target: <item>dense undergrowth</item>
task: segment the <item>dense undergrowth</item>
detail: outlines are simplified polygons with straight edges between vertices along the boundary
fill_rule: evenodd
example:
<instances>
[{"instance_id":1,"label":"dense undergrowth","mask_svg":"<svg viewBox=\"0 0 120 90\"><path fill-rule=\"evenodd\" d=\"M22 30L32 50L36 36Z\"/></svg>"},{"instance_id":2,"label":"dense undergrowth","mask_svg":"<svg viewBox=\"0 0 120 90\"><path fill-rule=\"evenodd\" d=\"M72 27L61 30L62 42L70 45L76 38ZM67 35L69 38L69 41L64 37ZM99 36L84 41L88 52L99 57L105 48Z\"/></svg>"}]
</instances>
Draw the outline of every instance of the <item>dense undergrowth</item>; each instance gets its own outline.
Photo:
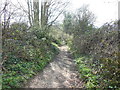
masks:
<instances>
[{"instance_id":1,"label":"dense undergrowth","mask_svg":"<svg viewBox=\"0 0 120 90\"><path fill-rule=\"evenodd\" d=\"M74 57L75 55L76 64L77 62L78 69L80 73L80 77L86 82L86 85L84 85L88 88L119 88L120 86L120 68L119 70L120 62L119 57L120 55L119 50L119 46L118 31L114 28L111 29L113 30L110 30L106 28L102 28L99 30L97 30L93 32L90 34L84 34L79 36L79 35L74 36L73 41L71 44L69 44L71 48L71 52L72 50Z\"/></svg>"},{"instance_id":2,"label":"dense undergrowth","mask_svg":"<svg viewBox=\"0 0 120 90\"><path fill-rule=\"evenodd\" d=\"M75 59L78 69L80 73L80 77L84 80L86 88L120 88L120 52L119 50L120 46L119 33L117 23L119 21L110 22L112 23L107 23L102 26L99 28L94 27L95 18L94 14L90 11L89 12L88 6L84 6L80 8L74 13L75 14L65 12L65 14L63 24L56 25L58 24L53 25L48 28L46 25L49 26L47 21L46 24L41 27L39 26L38 22L34 23L33 25L29 27L26 23L18 22L11 23L4 21L4 26L1 26L2 30L2 59L0 67L2 67L3 74L2 77L2 81L0 76L0 82L2 82L2 88L6 90L9 88L16 88L23 87L24 83L33 76L37 74L37 72L43 70L43 69L52 59L57 53L58 55L58 45L61 45L68 44ZM45 16L47 20L48 19L49 18ZM32 11L36 11L38 8L37 9ZM47 14L45 13L45 15L49 15ZM42 20L43 22L46 20ZM40 15L35 15L38 16ZM6 24L9 23L8 25ZM1 89L1 84L0 87Z\"/></svg>"},{"instance_id":3,"label":"dense undergrowth","mask_svg":"<svg viewBox=\"0 0 120 90\"><path fill-rule=\"evenodd\" d=\"M0 89L2 89L2 76L0 76Z\"/></svg>"},{"instance_id":4,"label":"dense undergrowth","mask_svg":"<svg viewBox=\"0 0 120 90\"><path fill-rule=\"evenodd\" d=\"M98 78L100 78L100 76L95 74L97 73L93 70L95 69L90 68L92 67L89 67L94 65L91 65L92 59L93 58L83 55L79 56L78 55L78 59L76 56L76 62L78 70L80 74L80 76L83 80L85 83L85 87L88 88L93 88L94 87L99 88L99 85Z\"/></svg>"},{"instance_id":5,"label":"dense undergrowth","mask_svg":"<svg viewBox=\"0 0 120 90\"><path fill-rule=\"evenodd\" d=\"M64 22L64 32L68 33L70 35L74 37L66 43L70 46L71 52L72 52L78 66L78 70L80 73L81 78L83 78L86 83L85 87L86 86L88 88L119 88L120 86L120 50L119 52L120 44L119 35L120 33L118 29L119 29L119 25L118 20L103 24L100 28L95 27L94 25L95 17L93 13L89 10L88 6L84 6L80 8L74 14L69 12L67 12L65 13Z\"/></svg>"},{"instance_id":6,"label":"dense undergrowth","mask_svg":"<svg viewBox=\"0 0 120 90\"><path fill-rule=\"evenodd\" d=\"M56 50L52 50L48 53L49 52L46 52L46 56L44 57L40 56L31 61L25 61L20 59L22 58L17 58L13 55L11 55L11 58L10 56L8 62L6 62L2 65L5 67L5 71L3 73L3 77L2 75L3 81L2 79L3 84L2 82L3 89L6 88L17 88L22 87L23 83L24 82L25 82L29 79L34 75L35 75L43 69L52 59L55 55Z\"/></svg>"},{"instance_id":7,"label":"dense undergrowth","mask_svg":"<svg viewBox=\"0 0 120 90\"><path fill-rule=\"evenodd\" d=\"M52 36L47 35L49 34L46 34L40 30L40 28L33 27L28 30L27 31L27 26L23 23L16 23L11 25L11 28L7 28L9 29L3 31L3 53L4 51L3 56L2 66L3 70L2 81L2 87L3 89L12 88L16 88L23 87L24 83L33 76L37 74L39 71L43 70L43 69L52 59L57 53L58 55L58 49L59 51L57 44L59 44L57 40L53 39Z\"/></svg>"}]
</instances>

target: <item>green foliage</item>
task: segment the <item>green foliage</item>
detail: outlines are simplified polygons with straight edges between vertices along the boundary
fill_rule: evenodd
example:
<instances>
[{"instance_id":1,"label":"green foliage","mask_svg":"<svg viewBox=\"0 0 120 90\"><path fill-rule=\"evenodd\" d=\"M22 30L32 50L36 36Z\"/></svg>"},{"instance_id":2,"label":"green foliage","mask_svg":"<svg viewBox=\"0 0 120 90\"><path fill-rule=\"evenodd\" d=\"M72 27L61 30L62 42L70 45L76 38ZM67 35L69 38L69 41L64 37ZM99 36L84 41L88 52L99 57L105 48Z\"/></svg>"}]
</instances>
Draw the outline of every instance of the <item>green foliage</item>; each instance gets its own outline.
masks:
<instances>
[{"instance_id":1,"label":"green foliage","mask_svg":"<svg viewBox=\"0 0 120 90\"><path fill-rule=\"evenodd\" d=\"M67 44L69 45L72 52L75 57L76 59L76 57L80 59L76 61L80 63L81 64L78 64L79 69L81 74L83 79L84 77L87 82L86 86L92 88L90 87L108 88L119 88L120 86L120 79L119 81L120 75L120 71L119 67L120 65L119 58L120 54L119 49L119 42L120 42L118 38L119 36L117 35L119 35L117 27L118 27L116 21L114 22L106 23L100 28L95 28L94 26L94 22L95 18L93 13L89 11L87 6L84 6L78 10L76 14L72 15L75 17L71 23L73 23L73 31L71 35L73 35L73 37L69 43ZM79 58L79 55L88 55L92 57L92 59L91 58L82 60L81 57ZM95 79L98 75L99 77L94 82L93 77L95 76ZM95 75L90 74L92 73L90 72L94 71ZM89 80L88 77L91 77ZM92 60L88 60L90 59ZM97 84L96 82L97 80Z\"/></svg>"},{"instance_id":2,"label":"green foliage","mask_svg":"<svg viewBox=\"0 0 120 90\"><path fill-rule=\"evenodd\" d=\"M2 75L0 75L0 89L2 89ZM0 74L2 74L1 72Z\"/></svg>"},{"instance_id":3,"label":"green foliage","mask_svg":"<svg viewBox=\"0 0 120 90\"><path fill-rule=\"evenodd\" d=\"M40 60L36 62L32 61L33 62L27 62L23 61L19 63L15 64L10 65L12 64L6 64L9 66L6 66L7 72L4 72L3 77L2 75L3 79L3 89L6 88L11 87L9 88L13 88L20 87L23 83L23 82L30 78L34 75L38 73L36 72L41 70L46 66L50 59L50 57L46 58L48 59L43 58L46 60L41 60L40 58Z\"/></svg>"},{"instance_id":4,"label":"green foliage","mask_svg":"<svg viewBox=\"0 0 120 90\"><path fill-rule=\"evenodd\" d=\"M25 23L18 23L14 22L16 23L11 24L10 28L11 26L11 30L16 30L17 32L20 31L26 31L28 27L29 26Z\"/></svg>"},{"instance_id":5,"label":"green foliage","mask_svg":"<svg viewBox=\"0 0 120 90\"><path fill-rule=\"evenodd\" d=\"M27 80L33 76L34 75L38 73L38 71L42 70L50 61L54 56L56 51L56 49L53 49L55 50L48 52L50 53L46 53L46 57L42 57L36 58L32 61L27 62L29 61L19 60L22 58L14 58L14 54L12 59L12 56L9 61L8 59L8 62L6 61L3 66L6 68L6 71L3 72L3 77L2 75L3 79L3 84L2 82L3 86L3 89L8 88L14 88L21 87L23 85L23 81L25 84L26 80ZM20 62L15 61L17 60Z\"/></svg>"},{"instance_id":6,"label":"green foliage","mask_svg":"<svg viewBox=\"0 0 120 90\"><path fill-rule=\"evenodd\" d=\"M100 86L98 85L98 79L99 77L93 73L93 70L87 65L88 62L90 63L91 61L88 61L88 60L92 59L90 57L84 56L82 55L82 56L79 56L79 58L76 58L76 63L80 74L80 76L84 80L86 88L94 88ZM86 62L87 61L87 62Z\"/></svg>"},{"instance_id":7,"label":"green foliage","mask_svg":"<svg viewBox=\"0 0 120 90\"><path fill-rule=\"evenodd\" d=\"M70 36L69 34L65 33L63 30L59 29L62 28L61 26L53 26L53 27L51 27L51 32L50 32L50 36L52 36L54 39L53 40L54 43L58 44L60 47L61 45L67 44L71 42L72 36ZM58 28L59 27L59 28Z\"/></svg>"},{"instance_id":8,"label":"green foliage","mask_svg":"<svg viewBox=\"0 0 120 90\"><path fill-rule=\"evenodd\" d=\"M92 33L80 35L81 36L74 36L71 46L70 46L73 53L75 57L82 54L83 55L88 55L92 57L92 59L91 61L89 57L88 61L86 58L84 64L85 64L94 71L95 75L95 76L99 76L98 80L97 78L98 84L98 85L94 87L98 87L99 84L99 88L119 88L120 82L119 77L120 79L120 72L119 68L120 64L119 59L120 53L118 48L119 43L118 36L118 31L114 29L117 29L113 27L111 31L108 27L108 29L106 29L107 25L104 29L103 27L100 29L92 32ZM86 76L86 73L84 72L84 68L87 73L87 71L90 71L84 66L85 65L81 66L81 64L80 64L78 65L82 67L83 67L83 71L80 67L79 69L82 71L81 73ZM90 85L91 87L94 86L93 84L89 83L87 83L88 87ZM89 72L88 72L89 74L91 73ZM90 61L92 62L87 62ZM113 24L112 26L114 26ZM94 82L93 80L92 82Z\"/></svg>"},{"instance_id":9,"label":"green foliage","mask_svg":"<svg viewBox=\"0 0 120 90\"><path fill-rule=\"evenodd\" d=\"M3 37L4 37L3 52L4 52L3 55L3 74L2 78L3 78L2 84L2 88L4 89L13 88L17 88L22 87L25 82L33 76L37 74L39 71L43 70L43 69L52 59L57 53L58 55L58 50L59 50L57 45L54 41L52 37L47 34L46 34L38 27L32 27L28 30L26 30L27 28L28 27L23 24L22 25L18 23L16 25L16 23L11 25L11 28L8 28L7 32L4 32Z\"/></svg>"},{"instance_id":10,"label":"green foliage","mask_svg":"<svg viewBox=\"0 0 120 90\"><path fill-rule=\"evenodd\" d=\"M68 34L72 34L73 32L72 31L74 27L73 26L73 21L72 23L73 19L72 13L71 15L69 12L65 12L64 15L64 19L63 24L64 26L63 27L64 31Z\"/></svg>"}]
</instances>

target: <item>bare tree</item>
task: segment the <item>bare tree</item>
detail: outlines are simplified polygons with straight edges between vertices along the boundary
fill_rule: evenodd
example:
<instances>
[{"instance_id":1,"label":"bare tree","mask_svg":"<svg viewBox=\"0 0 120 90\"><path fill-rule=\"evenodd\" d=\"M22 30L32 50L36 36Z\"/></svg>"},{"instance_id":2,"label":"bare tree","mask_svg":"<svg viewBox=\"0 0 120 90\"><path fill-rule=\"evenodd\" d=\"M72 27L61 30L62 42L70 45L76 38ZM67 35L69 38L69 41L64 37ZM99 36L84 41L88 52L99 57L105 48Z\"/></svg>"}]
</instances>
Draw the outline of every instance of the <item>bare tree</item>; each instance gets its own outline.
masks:
<instances>
[{"instance_id":1,"label":"bare tree","mask_svg":"<svg viewBox=\"0 0 120 90\"><path fill-rule=\"evenodd\" d=\"M33 6L34 14L34 18L33 22L35 25L39 25L39 0L37 0L33 2Z\"/></svg>"},{"instance_id":2,"label":"bare tree","mask_svg":"<svg viewBox=\"0 0 120 90\"><path fill-rule=\"evenodd\" d=\"M35 0L31 1L32 0L27 0L28 10L28 16L30 25L38 25L43 29L41 30L46 30L48 28L53 25L53 24L57 19L64 11L65 8L68 4L68 2L62 2L59 0L55 1L57 0L41 0L41 3L39 0ZM31 3L32 2L34 3Z\"/></svg>"},{"instance_id":3,"label":"bare tree","mask_svg":"<svg viewBox=\"0 0 120 90\"><path fill-rule=\"evenodd\" d=\"M41 7L42 6L41 10L42 8L41 13L42 13L41 18L41 26L47 28L48 28L53 25L53 24L64 11L66 6L67 6L69 2L62 2L59 0L51 0L47 1L41 2L42 3Z\"/></svg>"},{"instance_id":4,"label":"bare tree","mask_svg":"<svg viewBox=\"0 0 120 90\"><path fill-rule=\"evenodd\" d=\"M27 0L28 12L28 17L30 26L34 25L33 24L33 20L34 16L33 18L32 6L33 8L32 1L31 0Z\"/></svg>"}]
</instances>

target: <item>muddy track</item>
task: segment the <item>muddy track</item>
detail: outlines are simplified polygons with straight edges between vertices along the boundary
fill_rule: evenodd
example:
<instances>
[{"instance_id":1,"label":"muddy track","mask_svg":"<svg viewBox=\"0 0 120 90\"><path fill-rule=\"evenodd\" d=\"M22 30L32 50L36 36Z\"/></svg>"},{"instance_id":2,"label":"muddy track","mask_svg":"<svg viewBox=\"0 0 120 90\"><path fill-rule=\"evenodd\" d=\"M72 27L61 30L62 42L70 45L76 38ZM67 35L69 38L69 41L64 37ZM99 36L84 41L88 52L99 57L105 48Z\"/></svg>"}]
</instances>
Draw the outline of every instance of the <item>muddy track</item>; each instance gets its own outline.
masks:
<instances>
[{"instance_id":1,"label":"muddy track","mask_svg":"<svg viewBox=\"0 0 120 90\"><path fill-rule=\"evenodd\" d=\"M28 88L82 88L83 86L83 82L79 79L79 75L76 69L76 65L75 65L73 60L69 52L68 51L68 47L66 46L61 46L60 48L59 46L60 52L55 58L43 71L44 72L42 72L36 76L31 80L29 82L25 87Z\"/></svg>"}]
</instances>

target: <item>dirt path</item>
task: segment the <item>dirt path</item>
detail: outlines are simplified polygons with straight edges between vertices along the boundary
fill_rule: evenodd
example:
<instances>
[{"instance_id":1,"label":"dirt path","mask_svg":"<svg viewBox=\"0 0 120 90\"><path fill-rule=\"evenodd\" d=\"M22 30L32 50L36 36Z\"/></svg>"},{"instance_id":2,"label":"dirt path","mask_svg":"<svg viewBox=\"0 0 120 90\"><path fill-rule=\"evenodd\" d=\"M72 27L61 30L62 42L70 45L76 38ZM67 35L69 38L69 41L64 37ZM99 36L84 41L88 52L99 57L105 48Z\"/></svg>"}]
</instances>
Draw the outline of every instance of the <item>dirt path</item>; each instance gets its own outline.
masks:
<instances>
[{"instance_id":1,"label":"dirt path","mask_svg":"<svg viewBox=\"0 0 120 90\"><path fill-rule=\"evenodd\" d=\"M27 86L26 84L26 88L81 88L83 87L83 83L82 82L79 78L78 73L76 70L76 69L73 59L71 59L71 57L69 56L71 56L69 52L68 54L68 47L66 46L62 46L61 48L60 46L60 51L59 56L58 54L54 61L49 64L43 71L44 72L42 72L30 81L30 84L29 82Z\"/></svg>"}]
</instances>

